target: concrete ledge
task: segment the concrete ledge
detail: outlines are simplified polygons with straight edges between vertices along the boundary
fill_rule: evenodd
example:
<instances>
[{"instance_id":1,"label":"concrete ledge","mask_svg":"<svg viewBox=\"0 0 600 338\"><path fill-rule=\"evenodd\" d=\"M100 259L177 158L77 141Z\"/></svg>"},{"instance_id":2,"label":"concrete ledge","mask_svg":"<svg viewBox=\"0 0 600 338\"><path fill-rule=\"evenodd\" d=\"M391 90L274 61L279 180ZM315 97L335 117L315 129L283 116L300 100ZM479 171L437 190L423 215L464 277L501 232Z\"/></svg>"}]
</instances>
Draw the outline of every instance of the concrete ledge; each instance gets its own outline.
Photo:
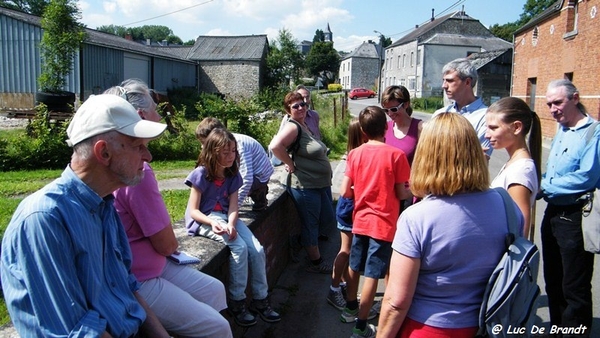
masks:
<instances>
[{"instance_id":1,"label":"concrete ledge","mask_svg":"<svg viewBox=\"0 0 600 338\"><path fill-rule=\"evenodd\" d=\"M240 212L240 217L248 226L263 246L266 256L267 265L266 269L269 288L273 288L286 267L301 248L298 243L298 239L300 232L300 222L296 208L291 197L277 180L271 180L269 187L269 207L263 212L253 212L250 206L244 205ZM199 236L188 236L183 220L174 224L174 231L180 244L179 248L194 256L201 258L202 262L193 266L197 269L222 281L226 287L228 286L229 272L229 250L227 246L212 240ZM243 337L247 329L237 326L230 317L226 315L231 325L234 337ZM250 284L247 289L248 299L252 299Z\"/></svg>"},{"instance_id":2,"label":"concrete ledge","mask_svg":"<svg viewBox=\"0 0 600 338\"><path fill-rule=\"evenodd\" d=\"M300 249L296 244L300 231L300 223L296 208L290 196L281 185L270 184L269 207L263 212L253 212L250 206L243 206L240 212L240 217L248 226L263 246L266 254L267 262L267 277L270 288L274 285L295 252ZM194 265L198 269L220 280L226 285L228 280L229 250L224 244L199 236L188 236L182 220L173 225L176 236L180 244L179 248L194 256L201 258L202 262Z\"/></svg>"}]
</instances>

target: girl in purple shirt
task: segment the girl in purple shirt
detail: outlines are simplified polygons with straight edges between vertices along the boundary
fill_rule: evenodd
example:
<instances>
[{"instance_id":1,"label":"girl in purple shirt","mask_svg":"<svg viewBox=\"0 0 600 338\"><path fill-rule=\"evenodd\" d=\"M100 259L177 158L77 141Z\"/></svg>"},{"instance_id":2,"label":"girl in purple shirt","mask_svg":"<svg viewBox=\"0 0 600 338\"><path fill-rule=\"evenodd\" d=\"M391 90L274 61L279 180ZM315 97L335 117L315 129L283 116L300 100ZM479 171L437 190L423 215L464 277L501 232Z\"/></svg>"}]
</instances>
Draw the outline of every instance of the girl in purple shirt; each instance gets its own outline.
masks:
<instances>
[{"instance_id":1,"label":"girl in purple shirt","mask_svg":"<svg viewBox=\"0 0 600 338\"><path fill-rule=\"evenodd\" d=\"M230 249L230 273L228 293L229 301L229 309L236 323L241 326L250 326L256 324L255 315L259 315L265 322L276 322L280 320L280 315L271 309L268 297L268 286L266 276L266 259L264 249L258 240L239 217L238 204L238 190L243 183L238 170L239 160L236 140L230 132L220 127L212 130L206 139L198 159L197 166L186 178L185 184L191 187L185 218L186 226L190 235L200 235L226 244ZM246 288L248 280L249 270L253 270L250 277L253 298L249 312L246 306Z\"/></svg>"}]
</instances>

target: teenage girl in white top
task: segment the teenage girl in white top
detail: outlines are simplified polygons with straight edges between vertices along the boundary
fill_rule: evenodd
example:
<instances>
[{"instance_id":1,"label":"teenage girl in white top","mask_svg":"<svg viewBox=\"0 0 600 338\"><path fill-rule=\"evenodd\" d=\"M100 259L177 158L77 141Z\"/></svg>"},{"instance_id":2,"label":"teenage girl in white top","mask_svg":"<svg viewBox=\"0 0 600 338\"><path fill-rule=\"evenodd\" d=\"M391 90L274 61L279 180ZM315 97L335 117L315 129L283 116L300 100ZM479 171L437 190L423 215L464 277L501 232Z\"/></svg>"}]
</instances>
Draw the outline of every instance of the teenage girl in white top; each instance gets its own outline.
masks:
<instances>
[{"instance_id":1,"label":"teenage girl in white top","mask_svg":"<svg viewBox=\"0 0 600 338\"><path fill-rule=\"evenodd\" d=\"M485 136L490 140L490 145L495 149L506 149L510 158L491 183L491 187L504 187L509 193L524 215L525 223L523 233L526 238L533 241L533 233L534 219L532 212L541 176L540 168L541 160L541 127L539 118L535 112L531 111L528 105L523 100L512 97L506 97L496 102L489 107L486 114L487 131ZM529 133L528 141L525 139Z\"/></svg>"}]
</instances>

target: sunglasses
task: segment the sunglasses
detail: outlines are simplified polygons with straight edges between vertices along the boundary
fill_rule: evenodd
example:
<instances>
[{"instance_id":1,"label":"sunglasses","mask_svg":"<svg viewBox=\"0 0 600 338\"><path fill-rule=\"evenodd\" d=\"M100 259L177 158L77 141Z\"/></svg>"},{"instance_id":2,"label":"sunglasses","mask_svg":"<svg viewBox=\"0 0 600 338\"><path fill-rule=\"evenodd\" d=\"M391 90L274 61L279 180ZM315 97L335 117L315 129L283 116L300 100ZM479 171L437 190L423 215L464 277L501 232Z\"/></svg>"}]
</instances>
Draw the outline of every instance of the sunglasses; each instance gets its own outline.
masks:
<instances>
[{"instance_id":1,"label":"sunglasses","mask_svg":"<svg viewBox=\"0 0 600 338\"><path fill-rule=\"evenodd\" d=\"M295 109L299 109L301 107L305 107L307 104L304 102L299 102L301 103L297 103L293 105L291 105L291 108Z\"/></svg>"},{"instance_id":2,"label":"sunglasses","mask_svg":"<svg viewBox=\"0 0 600 338\"><path fill-rule=\"evenodd\" d=\"M396 113L405 102L403 101L398 101L400 102L398 106L390 108L382 108L385 112L387 114L391 113L389 112Z\"/></svg>"}]
</instances>

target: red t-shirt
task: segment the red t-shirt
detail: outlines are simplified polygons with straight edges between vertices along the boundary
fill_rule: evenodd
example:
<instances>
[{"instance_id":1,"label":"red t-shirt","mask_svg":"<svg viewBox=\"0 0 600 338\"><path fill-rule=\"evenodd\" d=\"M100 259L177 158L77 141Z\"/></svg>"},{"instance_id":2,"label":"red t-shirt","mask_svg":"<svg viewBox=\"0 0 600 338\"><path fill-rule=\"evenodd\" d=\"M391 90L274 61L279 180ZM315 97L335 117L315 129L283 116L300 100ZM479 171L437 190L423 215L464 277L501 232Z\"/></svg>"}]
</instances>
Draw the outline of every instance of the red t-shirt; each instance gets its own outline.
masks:
<instances>
[{"instance_id":1,"label":"red t-shirt","mask_svg":"<svg viewBox=\"0 0 600 338\"><path fill-rule=\"evenodd\" d=\"M400 210L400 200L396 197L395 184L403 184L409 180L410 170L407 158L404 152L396 148L382 143L378 144L370 144L366 143L351 151L348 155L346 171L345 175L351 179L354 187L354 194L355 206L353 216L353 233L368 236L375 239L391 242L393 241Z\"/></svg>"}]
</instances>

